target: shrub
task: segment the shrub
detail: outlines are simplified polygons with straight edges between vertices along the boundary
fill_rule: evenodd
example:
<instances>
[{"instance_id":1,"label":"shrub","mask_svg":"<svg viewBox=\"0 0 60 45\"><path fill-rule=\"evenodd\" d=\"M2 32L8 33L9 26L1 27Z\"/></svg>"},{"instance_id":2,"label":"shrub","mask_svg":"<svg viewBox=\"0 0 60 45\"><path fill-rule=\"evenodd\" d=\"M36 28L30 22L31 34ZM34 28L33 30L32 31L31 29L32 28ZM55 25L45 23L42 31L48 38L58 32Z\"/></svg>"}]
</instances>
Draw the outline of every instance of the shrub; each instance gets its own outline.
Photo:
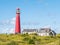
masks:
<instances>
[{"instance_id":1,"label":"shrub","mask_svg":"<svg viewBox=\"0 0 60 45\"><path fill-rule=\"evenodd\" d=\"M22 40L24 41L28 41L29 39L30 38L26 37Z\"/></svg>"},{"instance_id":2,"label":"shrub","mask_svg":"<svg viewBox=\"0 0 60 45\"><path fill-rule=\"evenodd\" d=\"M31 44L35 44L35 41L32 39L30 39L28 43Z\"/></svg>"},{"instance_id":3,"label":"shrub","mask_svg":"<svg viewBox=\"0 0 60 45\"><path fill-rule=\"evenodd\" d=\"M26 34L25 34L20 35L24 37L29 36L27 32Z\"/></svg>"},{"instance_id":4,"label":"shrub","mask_svg":"<svg viewBox=\"0 0 60 45\"><path fill-rule=\"evenodd\" d=\"M14 41L11 41L11 42L6 45L18 45L18 43Z\"/></svg>"},{"instance_id":5,"label":"shrub","mask_svg":"<svg viewBox=\"0 0 60 45\"><path fill-rule=\"evenodd\" d=\"M5 42L7 41L5 39L1 39L0 37L0 41Z\"/></svg>"},{"instance_id":6,"label":"shrub","mask_svg":"<svg viewBox=\"0 0 60 45\"><path fill-rule=\"evenodd\" d=\"M32 38L33 40L37 40L37 39L34 35Z\"/></svg>"},{"instance_id":7,"label":"shrub","mask_svg":"<svg viewBox=\"0 0 60 45\"><path fill-rule=\"evenodd\" d=\"M37 36L39 34L35 33L33 34Z\"/></svg>"},{"instance_id":8,"label":"shrub","mask_svg":"<svg viewBox=\"0 0 60 45\"><path fill-rule=\"evenodd\" d=\"M60 36L56 36L59 38L60 38Z\"/></svg>"}]
</instances>

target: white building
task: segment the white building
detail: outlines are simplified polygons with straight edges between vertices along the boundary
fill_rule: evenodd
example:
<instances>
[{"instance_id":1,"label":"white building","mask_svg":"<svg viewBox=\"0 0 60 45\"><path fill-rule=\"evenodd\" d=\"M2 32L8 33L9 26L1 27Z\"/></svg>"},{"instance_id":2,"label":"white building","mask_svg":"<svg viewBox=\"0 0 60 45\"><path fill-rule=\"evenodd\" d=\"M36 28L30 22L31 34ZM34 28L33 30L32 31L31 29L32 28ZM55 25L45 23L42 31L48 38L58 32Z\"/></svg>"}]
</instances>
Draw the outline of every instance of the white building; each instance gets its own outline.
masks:
<instances>
[{"instance_id":1,"label":"white building","mask_svg":"<svg viewBox=\"0 0 60 45\"><path fill-rule=\"evenodd\" d=\"M42 28L40 29L24 29L22 33L25 34L27 33L30 34L36 33L37 34L40 36L52 36L53 34L53 36L57 34L52 30L49 28Z\"/></svg>"},{"instance_id":2,"label":"white building","mask_svg":"<svg viewBox=\"0 0 60 45\"><path fill-rule=\"evenodd\" d=\"M40 29L39 29L37 34L40 36L52 36L53 34L53 36L57 34L52 30L49 28L42 28Z\"/></svg>"},{"instance_id":3,"label":"white building","mask_svg":"<svg viewBox=\"0 0 60 45\"><path fill-rule=\"evenodd\" d=\"M37 30L39 29L23 29L22 33L24 34L28 33L29 34L37 33Z\"/></svg>"}]
</instances>

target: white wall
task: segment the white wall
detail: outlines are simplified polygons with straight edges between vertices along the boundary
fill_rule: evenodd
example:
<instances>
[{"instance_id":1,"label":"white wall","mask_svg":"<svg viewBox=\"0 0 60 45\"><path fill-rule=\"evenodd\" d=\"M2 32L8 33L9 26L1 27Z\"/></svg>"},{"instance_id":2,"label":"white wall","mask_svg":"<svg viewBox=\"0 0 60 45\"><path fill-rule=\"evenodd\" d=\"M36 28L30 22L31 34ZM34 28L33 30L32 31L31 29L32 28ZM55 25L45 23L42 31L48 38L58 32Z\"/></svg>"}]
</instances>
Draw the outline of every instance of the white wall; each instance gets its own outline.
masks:
<instances>
[{"instance_id":1,"label":"white wall","mask_svg":"<svg viewBox=\"0 0 60 45\"><path fill-rule=\"evenodd\" d=\"M39 36L49 36L49 33L38 33Z\"/></svg>"},{"instance_id":2,"label":"white wall","mask_svg":"<svg viewBox=\"0 0 60 45\"><path fill-rule=\"evenodd\" d=\"M23 34L29 33L27 34L37 33L35 32L23 32Z\"/></svg>"}]
</instances>

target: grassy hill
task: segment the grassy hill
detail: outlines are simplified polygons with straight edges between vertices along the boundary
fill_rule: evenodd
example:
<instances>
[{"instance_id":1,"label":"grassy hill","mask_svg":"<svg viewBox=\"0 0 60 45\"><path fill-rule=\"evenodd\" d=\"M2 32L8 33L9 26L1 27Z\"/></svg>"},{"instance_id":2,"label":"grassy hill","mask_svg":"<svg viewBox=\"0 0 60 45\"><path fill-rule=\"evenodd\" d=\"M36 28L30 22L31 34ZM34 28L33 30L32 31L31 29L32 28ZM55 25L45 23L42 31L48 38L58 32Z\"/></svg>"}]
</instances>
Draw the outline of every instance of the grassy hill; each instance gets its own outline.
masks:
<instances>
[{"instance_id":1,"label":"grassy hill","mask_svg":"<svg viewBox=\"0 0 60 45\"><path fill-rule=\"evenodd\" d=\"M39 36L35 34L27 35L29 34L0 34L0 45L60 45L59 41L60 43L60 35L59 33L56 37L48 36Z\"/></svg>"}]
</instances>

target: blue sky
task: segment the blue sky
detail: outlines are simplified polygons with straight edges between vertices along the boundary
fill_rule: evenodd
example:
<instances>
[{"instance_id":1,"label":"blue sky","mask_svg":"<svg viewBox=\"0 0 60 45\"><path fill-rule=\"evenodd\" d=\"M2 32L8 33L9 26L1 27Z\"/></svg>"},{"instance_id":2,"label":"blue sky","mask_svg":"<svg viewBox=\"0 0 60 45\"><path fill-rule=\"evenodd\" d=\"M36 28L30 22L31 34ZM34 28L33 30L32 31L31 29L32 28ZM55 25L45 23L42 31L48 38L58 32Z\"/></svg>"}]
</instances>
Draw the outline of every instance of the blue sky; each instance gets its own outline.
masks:
<instances>
[{"instance_id":1,"label":"blue sky","mask_svg":"<svg viewBox=\"0 0 60 45\"><path fill-rule=\"evenodd\" d=\"M19 6L20 10L21 15L20 13L21 17L21 29L28 28L38 28L38 29L43 27L47 27L52 28L55 32L60 33L60 19L59 21L60 17L60 0L0 0L0 33L13 33L15 28L15 23L16 11L16 7L17 9Z\"/></svg>"}]
</instances>

